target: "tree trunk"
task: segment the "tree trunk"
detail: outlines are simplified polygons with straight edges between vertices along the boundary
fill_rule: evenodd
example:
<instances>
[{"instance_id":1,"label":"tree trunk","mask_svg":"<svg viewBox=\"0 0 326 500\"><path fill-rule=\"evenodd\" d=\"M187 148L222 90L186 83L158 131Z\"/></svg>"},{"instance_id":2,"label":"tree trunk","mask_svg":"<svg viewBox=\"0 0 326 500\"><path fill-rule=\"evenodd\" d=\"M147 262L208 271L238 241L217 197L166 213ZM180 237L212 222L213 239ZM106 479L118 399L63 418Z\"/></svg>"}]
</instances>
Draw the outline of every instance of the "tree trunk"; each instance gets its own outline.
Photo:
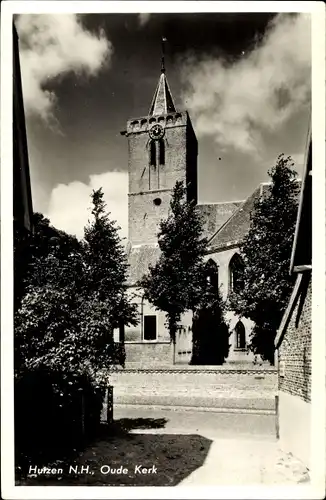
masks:
<instances>
[{"instance_id":1,"label":"tree trunk","mask_svg":"<svg viewBox=\"0 0 326 500\"><path fill-rule=\"evenodd\" d=\"M171 340L174 345L176 341L177 324L177 321L175 316L174 315L168 317L168 326Z\"/></svg>"}]
</instances>

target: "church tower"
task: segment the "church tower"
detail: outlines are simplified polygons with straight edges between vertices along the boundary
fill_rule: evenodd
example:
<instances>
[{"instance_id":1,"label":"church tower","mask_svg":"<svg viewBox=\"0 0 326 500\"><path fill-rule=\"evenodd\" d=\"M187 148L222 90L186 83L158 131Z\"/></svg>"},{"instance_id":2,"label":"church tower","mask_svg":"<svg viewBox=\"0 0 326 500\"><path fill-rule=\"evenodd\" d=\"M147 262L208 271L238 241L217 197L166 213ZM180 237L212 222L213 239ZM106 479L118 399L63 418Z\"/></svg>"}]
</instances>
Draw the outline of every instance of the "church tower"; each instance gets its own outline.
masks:
<instances>
[{"instance_id":1,"label":"church tower","mask_svg":"<svg viewBox=\"0 0 326 500\"><path fill-rule=\"evenodd\" d=\"M129 156L128 160L129 178L128 209L128 239L131 247L142 245L151 245L157 243L157 236L160 220L167 217L172 191L177 181L183 181L187 186L187 199L197 201L197 140L187 111L178 112L176 109L165 72L163 56L160 77L150 107L148 116L141 117L128 120L125 135L128 141Z\"/></svg>"}]
</instances>

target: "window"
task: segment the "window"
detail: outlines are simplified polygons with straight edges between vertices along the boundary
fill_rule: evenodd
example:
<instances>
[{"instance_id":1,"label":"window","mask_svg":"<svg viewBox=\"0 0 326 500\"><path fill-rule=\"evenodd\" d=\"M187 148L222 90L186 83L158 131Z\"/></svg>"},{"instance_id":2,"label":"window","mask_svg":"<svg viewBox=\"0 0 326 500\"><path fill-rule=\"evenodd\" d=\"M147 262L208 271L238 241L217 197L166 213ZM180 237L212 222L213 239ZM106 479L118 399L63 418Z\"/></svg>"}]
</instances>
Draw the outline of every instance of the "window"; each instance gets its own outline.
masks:
<instances>
[{"instance_id":1,"label":"window","mask_svg":"<svg viewBox=\"0 0 326 500\"><path fill-rule=\"evenodd\" d=\"M231 259L229 266L229 292L235 292L240 291L243 287L243 281L244 265L242 260L239 254L235 254Z\"/></svg>"},{"instance_id":2,"label":"window","mask_svg":"<svg viewBox=\"0 0 326 500\"><path fill-rule=\"evenodd\" d=\"M211 285L213 288L218 289L219 284L218 267L216 263L211 259L209 259L205 267L207 284Z\"/></svg>"},{"instance_id":3,"label":"window","mask_svg":"<svg viewBox=\"0 0 326 500\"><path fill-rule=\"evenodd\" d=\"M161 165L165 165L165 147L164 140L162 139L160 139L159 144L159 164Z\"/></svg>"},{"instance_id":4,"label":"window","mask_svg":"<svg viewBox=\"0 0 326 500\"><path fill-rule=\"evenodd\" d=\"M144 334L143 336L145 341L151 341L156 340L157 336L157 332L156 315L145 315L144 318Z\"/></svg>"},{"instance_id":5,"label":"window","mask_svg":"<svg viewBox=\"0 0 326 500\"><path fill-rule=\"evenodd\" d=\"M240 321L239 320L235 327L236 347L238 349L245 349L246 345L245 330L245 328L242 322Z\"/></svg>"},{"instance_id":6,"label":"window","mask_svg":"<svg viewBox=\"0 0 326 500\"><path fill-rule=\"evenodd\" d=\"M156 166L156 145L155 141L151 141L150 144L150 151L149 158L150 166Z\"/></svg>"}]
</instances>

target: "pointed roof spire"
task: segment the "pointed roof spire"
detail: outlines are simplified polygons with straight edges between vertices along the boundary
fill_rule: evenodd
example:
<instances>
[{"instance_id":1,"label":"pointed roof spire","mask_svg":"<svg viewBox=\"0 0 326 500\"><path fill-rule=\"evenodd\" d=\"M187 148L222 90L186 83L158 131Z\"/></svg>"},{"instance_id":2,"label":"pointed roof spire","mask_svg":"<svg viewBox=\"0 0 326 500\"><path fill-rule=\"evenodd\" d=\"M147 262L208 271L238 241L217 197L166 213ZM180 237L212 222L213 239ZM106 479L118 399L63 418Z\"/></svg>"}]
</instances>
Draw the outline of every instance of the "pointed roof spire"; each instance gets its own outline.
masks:
<instances>
[{"instance_id":1,"label":"pointed roof spire","mask_svg":"<svg viewBox=\"0 0 326 500\"><path fill-rule=\"evenodd\" d=\"M169 85L165 74L164 43L166 42L166 38L162 36L162 46L161 69L161 74L159 80L151 105L149 112L149 115L155 115L166 114L170 112L176 112L176 109L173 100Z\"/></svg>"}]
</instances>

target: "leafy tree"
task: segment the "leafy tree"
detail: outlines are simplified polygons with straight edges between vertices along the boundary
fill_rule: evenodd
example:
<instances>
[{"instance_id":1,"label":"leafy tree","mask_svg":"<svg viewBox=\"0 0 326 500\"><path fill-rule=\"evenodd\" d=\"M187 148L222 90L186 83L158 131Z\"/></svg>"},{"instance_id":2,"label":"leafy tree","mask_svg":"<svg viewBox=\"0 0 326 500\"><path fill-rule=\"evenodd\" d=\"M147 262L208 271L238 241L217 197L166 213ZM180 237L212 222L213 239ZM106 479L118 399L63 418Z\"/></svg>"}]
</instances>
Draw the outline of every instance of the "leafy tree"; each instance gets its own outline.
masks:
<instances>
[{"instance_id":1,"label":"leafy tree","mask_svg":"<svg viewBox=\"0 0 326 500\"><path fill-rule=\"evenodd\" d=\"M290 259L297 214L298 202L299 184L296 179L297 174L293 169L294 165L292 159L281 154L278 158L275 166L268 172L271 178L271 184L266 195L256 200L252 214L250 228L242 243L240 250L244 262L243 279L243 287L232 294L230 298L230 308L240 315L251 319L255 324L252 334L251 347L253 351L272 363L274 359L274 339L293 287L293 278L289 274Z\"/></svg>"},{"instance_id":2,"label":"leafy tree","mask_svg":"<svg viewBox=\"0 0 326 500\"><path fill-rule=\"evenodd\" d=\"M40 284L43 280L48 278L39 273L41 267L36 264L38 260L45 258L53 251L55 246L57 250L57 256L63 258L72 252L80 250L81 246L80 242L74 237L50 225L50 221L41 214L37 212L33 214L33 233L29 234L16 225L14 225L14 287L15 307L16 311L20 306L20 302L29 287Z\"/></svg>"},{"instance_id":3,"label":"leafy tree","mask_svg":"<svg viewBox=\"0 0 326 500\"><path fill-rule=\"evenodd\" d=\"M85 229L85 239L81 242L69 235L52 227L47 219L36 213L35 232L26 242L24 254L19 256L26 259L23 295L15 312L15 412L16 463L36 463L35 453L43 453L45 439L47 444L46 451L48 460L53 450L81 442L81 437L89 437L99 425L103 399L108 381L108 368L114 363L124 364L124 347L114 343L113 330L122 321L127 324L135 320L134 307L128 303L125 286L127 267L126 261L115 226L108 218L103 201L103 194L101 190L92 193L94 219ZM47 425L54 429L50 436L44 425L44 413Z\"/></svg>"},{"instance_id":4,"label":"leafy tree","mask_svg":"<svg viewBox=\"0 0 326 500\"><path fill-rule=\"evenodd\" d=\"M218 284L218 275L215 269L209 269L210 266L206 266L204 276L203 274L202 292L200 301L196 308L193 321L193 351L191 364L212 365L218 365L223 364L229 353L229 335L227 326L224 319L225 304L220 295Z\"/></svg>"},{"instance_id":5,"label":"leafy tree","mask_svg":"<svg viewBox=\"0 0 326 500\"><path fill-rule=\"evenodd\" d=\"M118 234L119 228L116 223L111 221L106 211L106 205L103 199L103 191L101 189L92 192L92 196L93 210L92 208L93 222L85 228L84 247L85 264L87 269L87 287L88 293L96 293L98 298L105 306L113 328L118 327L122 324L135 326L137 323L137 316L136 307L130 303L127 293L127 277L128 265L126 255Z\"/></svg>"},{"instance_id":6,"label":"leafy tree","mask_svg":"<svg viewBox=\"0 0 326 500\"><path fill-rule=\"evenodd\" d=\"M160 256L155 266L150 266L148 274L144 277L140 284L144 290L144 297L158 309L164 311L167 316L167 323L172 341L174 342L178 323L183 313L187 310L194 310L200 299L202 287L203 267L203 258L208 240L202 237L202 221L194 203L186 201L186 188L180 180L175 186L170 204L170 211L168 217L161 221L158 236L158 242L160 250Z\"/></svg>"},{"instance_id":7,"label":"leafy tree","mask_svg":"<svg viewBox=\"0 0 326 500\"><path fill-rule=\"evenodd\" d=\"M36 232L32 256L28 272L29 282L26 286L26 292L16 316L15 341L16 363L17 370L34 370L47 369L65 374L69 377L80 377L86 373L96 377L104 373L110 364L116 362L123 353L117 350L113 340L113 330L122 320L127 324L135 320L134 307L129 304L126 295L126 277L127 265L115 226L108 218L103 200L103 192L99 190L92 193L94 221L85 228L85 241L80 243L61 232L49 240L42 237L49 232L48 223L44 218L40 219L42 230Z\"/></svg>"}]
</instances>

